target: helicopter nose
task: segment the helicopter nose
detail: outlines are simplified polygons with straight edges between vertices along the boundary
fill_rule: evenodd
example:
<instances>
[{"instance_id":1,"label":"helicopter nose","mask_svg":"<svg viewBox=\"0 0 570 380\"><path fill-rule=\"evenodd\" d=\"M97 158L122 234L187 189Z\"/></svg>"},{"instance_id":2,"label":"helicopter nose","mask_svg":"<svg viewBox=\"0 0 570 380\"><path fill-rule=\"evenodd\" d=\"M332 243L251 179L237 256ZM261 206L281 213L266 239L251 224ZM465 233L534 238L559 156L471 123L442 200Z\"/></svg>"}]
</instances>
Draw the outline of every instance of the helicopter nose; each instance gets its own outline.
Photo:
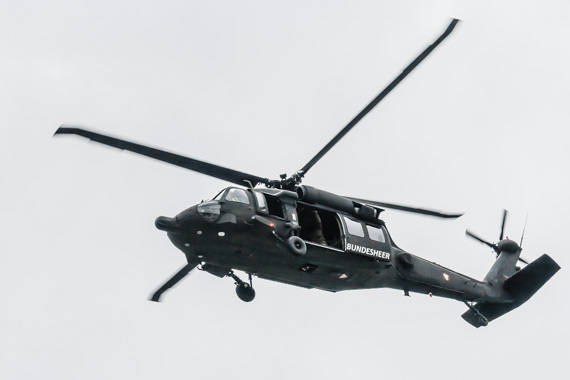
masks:
<instances>
[{"instance_id":1,"label":"helicopter nose","mask_svg":"<svg viewBox=\"0 0 570 380\"><path fill-rule=\"evenodd\" d=\"M155 225L157 229L168 232L176 232L180 231L180 226L177 220L177 218L172 218L163 216L159 216L155 221Z\"/></svg>"}]
</instances>

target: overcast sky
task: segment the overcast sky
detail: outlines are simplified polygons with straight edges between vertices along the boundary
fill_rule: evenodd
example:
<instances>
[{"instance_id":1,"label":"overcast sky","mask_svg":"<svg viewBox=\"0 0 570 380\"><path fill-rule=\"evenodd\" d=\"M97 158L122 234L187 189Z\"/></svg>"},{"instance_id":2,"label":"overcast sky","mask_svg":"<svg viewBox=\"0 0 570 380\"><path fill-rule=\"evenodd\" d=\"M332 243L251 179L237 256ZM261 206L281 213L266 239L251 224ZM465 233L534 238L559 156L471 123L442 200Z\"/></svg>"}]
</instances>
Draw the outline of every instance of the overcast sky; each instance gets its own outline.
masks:
<instances>
[{"instance_id":1,"label":"overcast sky","mask_svg":"<svg viewBox=\"0 0 570 380\"><path fill-rule=\"evenodd\" d=\"M570 6L564 1L205 1L113 1L27 1L0 4L0 154L1 194L0 285L3 293L0 317L0 378L5 379L82 379L233 378L237 379L458 378L567 378L570 335L568 286L569 142L570 64ZM459 316L467 309L463 303L385 289L329 293L254 279L257 298L249 305L236 298L233 281L196 271L165 295L161 305L146 301L151 292L184 264L184 257L153 224L157 215L171 216L228 186L222 181L72 137L51 138L60 123L71 123L272 179L299 169L419 53L445 30L452 18L463 19L451 36L312 170L304 183L341 194L467 214L458 220L443 221L386 210L384 218L396 243L406 250L481 280L495 260L490 249L464 237L466 227L489 240L498 240L502 208L510 210L505 234L519 242L527 214L523 256L531 261L548 252L563 268L526 305L477 330Z\"/></svg>"}]
</instances>

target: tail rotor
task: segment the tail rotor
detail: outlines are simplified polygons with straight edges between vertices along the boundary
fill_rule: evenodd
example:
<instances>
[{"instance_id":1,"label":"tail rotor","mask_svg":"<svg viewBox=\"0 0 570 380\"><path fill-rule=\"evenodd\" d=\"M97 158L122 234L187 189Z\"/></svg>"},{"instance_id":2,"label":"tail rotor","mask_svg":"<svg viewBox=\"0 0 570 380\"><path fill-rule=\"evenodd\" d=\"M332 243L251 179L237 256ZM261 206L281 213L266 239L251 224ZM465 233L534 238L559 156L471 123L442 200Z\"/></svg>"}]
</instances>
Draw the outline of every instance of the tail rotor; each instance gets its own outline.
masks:
<instances>
[{"instance_id":1,"label":"tail rotor","mask_svg":"<svg viewBox=\"0 0 570 380\"><path fill-rule=\"evenodd\" d=\"M508 213L509 212L505 209L503 209L503 217L501 226L501 230L500 234L499 241L503 240L504 233L504 229Z\"/></svg>"},{"instance_id":2,"label":"tail rotor","mask_svg":"<svg viewBox=\"0 0 570 380\"><path fill-rule=\"evenodd\" d=\"M514 251L520 252L522 249L521 247L524 236L524 228L523 230L523 234L521 238L521 244L517 245L517 243L508 239L509 238L504 238L504 234L507 216L508 216L508 211L504 208L499 238L499 243L492 243L481 238L470 231L466 229L466 235L492 248L498 257L502 250ZM518 260L528 265L528 261L520 257L519 256ZM525 222L525 229L526 227L526 220Z\"/></svg>"}]
</instances>

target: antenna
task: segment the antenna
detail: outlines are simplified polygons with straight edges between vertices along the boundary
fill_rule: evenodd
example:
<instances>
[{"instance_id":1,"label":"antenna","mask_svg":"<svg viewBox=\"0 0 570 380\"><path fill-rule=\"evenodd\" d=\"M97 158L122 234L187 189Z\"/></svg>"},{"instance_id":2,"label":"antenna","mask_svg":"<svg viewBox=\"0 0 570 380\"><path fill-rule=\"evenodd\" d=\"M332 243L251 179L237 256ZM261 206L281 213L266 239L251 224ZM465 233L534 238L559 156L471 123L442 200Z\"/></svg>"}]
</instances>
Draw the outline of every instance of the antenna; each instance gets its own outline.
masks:
<instances>
[{"instance_id":1,"label":"antenna","mask_svg":"<svg viewBox=\"0 0 570 380\"><path fill-rule=\"evenodd\" d=\"M244 182L248 185L251 190L255 189L254 188L253 184L251 183L252 182L246 179L244 179L243 182Z\"/></svg>"},{"instance_id":2,"label":"antenna","mask_svg":"<svg viewBox=\"0 0 570 380\"><path fill-rule=\"evenodd\" d=\"M525 220L525 223L523 229L519 246L520 247L522 248L522 244L524 237L525 232L528 219L528 212Z\"/></svg>"}]
</instances>

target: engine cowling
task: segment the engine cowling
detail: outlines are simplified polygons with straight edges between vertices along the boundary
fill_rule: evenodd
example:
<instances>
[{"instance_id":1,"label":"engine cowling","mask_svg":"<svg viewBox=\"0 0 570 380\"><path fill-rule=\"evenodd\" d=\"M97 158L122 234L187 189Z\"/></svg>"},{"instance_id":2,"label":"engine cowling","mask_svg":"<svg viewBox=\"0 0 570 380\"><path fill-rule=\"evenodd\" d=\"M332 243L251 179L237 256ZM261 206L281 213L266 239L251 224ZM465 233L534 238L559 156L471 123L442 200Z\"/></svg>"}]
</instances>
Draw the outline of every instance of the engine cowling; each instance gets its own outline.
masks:
<instances>
[{"instance_id":1,"label":"engine cowling","mask_svg":"<svg viewBox=\"0 0 570 380\"><path fill-rule=\"evenodd\" d=\"M362 220L377 224L382 223L378 218L379 215L382 209L359 203L338 195L312 187L303 185L297 188L297 192L300 201L311 204L320 205L354 216Z\"/></svg>"}]
</instances>

